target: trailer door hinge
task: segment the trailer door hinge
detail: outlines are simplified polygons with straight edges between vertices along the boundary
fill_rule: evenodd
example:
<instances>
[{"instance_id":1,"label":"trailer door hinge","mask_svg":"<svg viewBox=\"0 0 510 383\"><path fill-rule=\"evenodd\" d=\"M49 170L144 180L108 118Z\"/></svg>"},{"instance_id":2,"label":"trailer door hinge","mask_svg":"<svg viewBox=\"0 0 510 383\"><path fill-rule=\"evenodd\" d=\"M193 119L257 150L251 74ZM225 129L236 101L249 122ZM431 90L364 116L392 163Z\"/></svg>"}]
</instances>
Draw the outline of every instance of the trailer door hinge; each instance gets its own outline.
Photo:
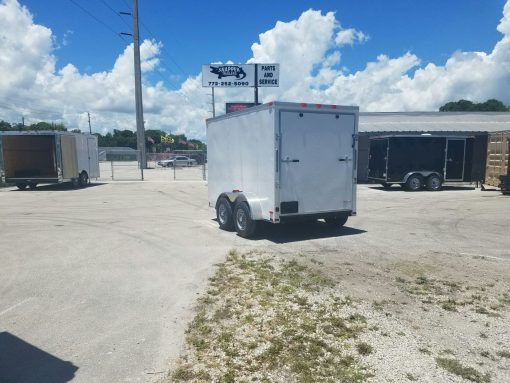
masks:
<instances>
[{"instance_id":1,"label":"trailer door hinge","mask_svg":"<svg viewBox=\"0 0 510 383\"><path fill-rule=\"evenodd\" d=\"M356 143L358 140L358 134L352 134L352 148L354 148Z\"/></svg>"}]
</instances>

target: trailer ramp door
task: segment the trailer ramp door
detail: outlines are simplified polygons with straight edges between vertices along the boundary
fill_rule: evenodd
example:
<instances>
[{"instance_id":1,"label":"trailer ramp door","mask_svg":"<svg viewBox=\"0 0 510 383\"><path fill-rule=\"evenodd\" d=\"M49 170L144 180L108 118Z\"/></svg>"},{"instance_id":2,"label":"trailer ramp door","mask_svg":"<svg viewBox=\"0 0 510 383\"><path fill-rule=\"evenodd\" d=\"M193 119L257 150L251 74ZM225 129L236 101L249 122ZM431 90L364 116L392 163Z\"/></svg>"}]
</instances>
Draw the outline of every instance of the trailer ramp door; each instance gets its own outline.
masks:
<instances>
[{"instance_id":1,"label":"trailer ramp door","mask_svg":"<svg viewBox=\"0 0 510 383\"><path fill-rule=\"evenodd\" d=\"M63 167L63 176L65 179L78 178L78 164L77 153L76 140L73 135L62 135L61 138L62 163Z\"/></svg>"},{"instance_id":2,"label":"trailer ramp door","mask_svg":"<svg viewBox=\"0 0 510 383\"><path fill-rule=\"evenodd\" d=\"M282 111L280 115L281 154L280 159L280 190L281 214L307 214L323 212L346 210L353 210L353 137L355 125L355 115L306 112L298 112Z\"/></svg>"}]
</instances>

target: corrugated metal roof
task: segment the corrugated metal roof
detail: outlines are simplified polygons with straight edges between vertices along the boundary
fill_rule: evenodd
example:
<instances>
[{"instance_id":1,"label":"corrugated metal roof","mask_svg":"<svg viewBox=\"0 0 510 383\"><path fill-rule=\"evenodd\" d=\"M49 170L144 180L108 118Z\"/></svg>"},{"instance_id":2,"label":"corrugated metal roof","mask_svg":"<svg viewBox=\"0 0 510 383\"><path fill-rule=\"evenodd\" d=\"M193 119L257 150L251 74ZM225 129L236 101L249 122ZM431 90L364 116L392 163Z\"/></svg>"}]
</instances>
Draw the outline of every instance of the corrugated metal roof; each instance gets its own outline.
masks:
<instances>
[{"instance_id":1,"label":"corrugated metal roof","mask_svg":"<svg viewBox=\"0 0 510 383\"><path fill-rule=\"evenodd\" d=\"M420 132L441 131L485 132L493 132L497 131L510 130L510 112L393 112L375 112L371 113L362 111L359 115L359 132L389 132L412 131Z\"/></svg>"}]
</instances>

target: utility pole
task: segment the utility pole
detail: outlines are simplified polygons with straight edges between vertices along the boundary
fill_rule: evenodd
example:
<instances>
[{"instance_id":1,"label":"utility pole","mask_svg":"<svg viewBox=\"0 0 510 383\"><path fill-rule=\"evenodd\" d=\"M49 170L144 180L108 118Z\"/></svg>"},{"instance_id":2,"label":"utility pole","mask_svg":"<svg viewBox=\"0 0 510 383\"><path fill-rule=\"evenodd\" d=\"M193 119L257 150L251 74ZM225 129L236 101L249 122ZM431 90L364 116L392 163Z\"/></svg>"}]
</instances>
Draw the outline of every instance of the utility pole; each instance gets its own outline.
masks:
<instances>
[{"instance_id":1,"label":"utility pole","mask_svg":"<svg viewBox=\"0 0 510 383\"><path fill-rule=\"evenodd\" d=\"M91 127L90 113L88 112L87 111L88 117L89 133L92 134Z\"/></svg>"},{"instance_id":2,"label":"utility pole","mask_svg":"<svg viewBox=\"0 0 510 383\"><path fill-rule=\"evenodd\" d=\"M132 9L133 23L134 59L135 85L136 120L137 130L137 140L140 153L140 165L141 169L146 169L147 167L144 124L142 96L141 71L139 37L138 5L138 0L133 0L133 11Z\"/></svg>"},{"instance_id":3,"label":"utility pole","mask_svg":"<svg viewBox=\"0 0 510 383\"><path fill-rule=\"evenodd\" d=\"M24 129L25 125L25 120L23 115L22 117L22 126Z\"/></svg>"}]
</instances>

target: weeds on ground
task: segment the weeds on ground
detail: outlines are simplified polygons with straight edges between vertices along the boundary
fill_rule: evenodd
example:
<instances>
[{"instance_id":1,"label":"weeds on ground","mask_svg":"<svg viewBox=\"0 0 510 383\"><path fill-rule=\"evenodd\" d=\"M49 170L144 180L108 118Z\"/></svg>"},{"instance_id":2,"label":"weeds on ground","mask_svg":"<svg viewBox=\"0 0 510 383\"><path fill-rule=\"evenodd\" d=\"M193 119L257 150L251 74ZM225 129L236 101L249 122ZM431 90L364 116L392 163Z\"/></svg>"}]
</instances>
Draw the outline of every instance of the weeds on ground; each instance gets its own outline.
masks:
<instances>
[{"instance_id":1,"label":"weeds on ground","mask_svg":"<svg viewBox=\"0 0 510 383\"><path fill-rule=\"evenodd\" d=\"M205 297L200 300L197 314L187 330L186 351L169 380L173 382L192 382L211 381L234 382L244 381L261 382L363 382L371 375L358 359L358 355L367 355L374 351L369 344L362 342L355 343L358 336L366 327L366 318L356 313L349 298L338 295L332 288L335 284L329 279L295 261L285 261L253 253L241 254L233 250L211 279L210 287Z\"/></svg>"},{"instance_id":2,"label":"weeds on ground","mask_svg":"<svg viewBox=\"0 0 510 383\"><path fill-rule=\"evenodd\" d=\"M424 304L435 304L447 311L456 312L462 307L466 307L472 311L481 314L491 317L499 317L502 315L498 311L510 305L510 295L507 293L503 293L494 297L489 295L488 289L484 286L472 287L474 286L463 286L459 283L454 281L435 279L423 274L419 274L407 279L401 275L396 277L397 286L406 293L419 299ZM422 308L427 311L426 307Z\"/></svg>"},{"instance_id":3,"label":"weeds on ground","mask_svg":"<svg viewBox=\"0 0 510 383\"><path fill-rule=\"evenodd\" d=\"M451 373L473 382L480 383L491 383L490 373L483 374L475 369L471 367L465 366L455 359L437 357L436 360L437 365L442 368Z\"/></svg>"}]
</instances>

